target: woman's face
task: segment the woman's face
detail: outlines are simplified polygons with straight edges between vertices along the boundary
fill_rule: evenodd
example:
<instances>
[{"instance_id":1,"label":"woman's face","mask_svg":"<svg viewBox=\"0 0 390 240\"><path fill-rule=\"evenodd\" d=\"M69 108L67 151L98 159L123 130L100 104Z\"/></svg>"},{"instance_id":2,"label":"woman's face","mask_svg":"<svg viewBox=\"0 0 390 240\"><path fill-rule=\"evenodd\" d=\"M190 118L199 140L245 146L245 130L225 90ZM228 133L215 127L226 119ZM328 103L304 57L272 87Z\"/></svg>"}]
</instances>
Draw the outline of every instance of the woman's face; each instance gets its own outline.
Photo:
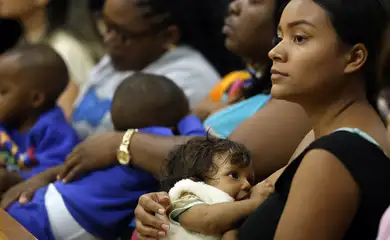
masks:
<instances>
[{"instance_id":1,"label":"woman's face","mask_svg":"<svg viewBox=\"0 0 390 240\"><path fill-rule=\"evenodd\" d=\"M48 1L30 0L0 0L0 17L7 18L19 19L22 16L30 12L34 9L41 6L46 4L47 2Z\"/></svg>"},{"instance_id":2,"label":"woman's face","mask_svg":"<svg viewBox=\"0 0 390 240\"><path fill-rule=\"evenodd\" d=\"M349 60L351 53L351 48L343 44L339 41L330 19L325 10L311 0L291 0L283 12L278 30L278 37L280 42L268 53L273 62L271 79L273 84L271 91L272 96L276 98L282 99L299 103L303 101L313 104L317 101L328 101L330 96L337 96L338 91L346 89L344 84L349 83L342 77L347 73L356 69L351 70Z\"/></svg>"},{"instance_id":3,"label":"woman's face","mask_svg":"<svg viewBox=\"0 0 390 240\"><path fill-rule=\"evenodd\" d=\"M275 8L275 0L233 0L230 5L228 17L226 19L223 31L226 36L226 47L243 58L258 61L267 61L267 52L271 49L274 32L274 19L273 19Z\"/></svg>"},{"instance_id":4,"label":"woman's face","mask_svg":"<svg viewBox=\"0 0 390 240\"><path fill-rule=\"evenodd\" d=\"M145 9L142 9L134 3L138 1L118 0L106 0L103 12L103 20L105 24L104 40L108 53L110 56L114 67L119 70L141 70L154 60L163 54L165 41L164 35L164 31L159 31L154 28L150 20L145 17Z\"/></svg>"}]
</instances>

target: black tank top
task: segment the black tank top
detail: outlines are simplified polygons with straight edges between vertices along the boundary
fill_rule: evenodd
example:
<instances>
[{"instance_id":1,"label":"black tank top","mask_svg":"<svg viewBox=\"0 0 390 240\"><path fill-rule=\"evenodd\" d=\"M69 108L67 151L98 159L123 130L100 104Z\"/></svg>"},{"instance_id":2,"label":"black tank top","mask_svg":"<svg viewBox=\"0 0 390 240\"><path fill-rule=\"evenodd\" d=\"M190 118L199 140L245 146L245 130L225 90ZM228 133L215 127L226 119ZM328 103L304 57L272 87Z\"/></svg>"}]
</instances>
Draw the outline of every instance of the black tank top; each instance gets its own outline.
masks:
<instances>
[{"instance_id":1,"label":"black tank top","mask_svg":"<svg viewBox=\"0 0 390 240\"><path fill-rule=\"evenodd\" d=\"M323 137L315 141L286 168L276 183L275 188L275 192L246 219L239 230L239 239L246 240L269 240L273 239L280 218L284 209L286 203L293 178L304 156L312 149L322 149L331 153L339 159L350 173L360 188L361 194L360 202L354 218L350 226L343 239L352 240L368 240L376 238L381 217L390 204L390 160L379 147L357 134L346 131L338 131Z\"/></svg>"}]
</instances>

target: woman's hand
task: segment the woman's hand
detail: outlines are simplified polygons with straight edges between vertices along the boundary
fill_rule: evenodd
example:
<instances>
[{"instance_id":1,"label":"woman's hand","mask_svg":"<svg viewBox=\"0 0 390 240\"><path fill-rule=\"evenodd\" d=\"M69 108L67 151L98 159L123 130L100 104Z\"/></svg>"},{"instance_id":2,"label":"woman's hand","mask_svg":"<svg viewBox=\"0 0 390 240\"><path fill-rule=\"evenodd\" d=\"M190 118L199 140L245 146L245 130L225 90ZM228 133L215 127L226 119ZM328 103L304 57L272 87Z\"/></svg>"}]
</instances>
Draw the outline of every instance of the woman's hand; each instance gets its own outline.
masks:
<instances>
[{"instance_id":1,"label":"woman's hand","mask_svg":"<svg viewBox=\"0 0 390 240\"><path fill-rule=\"evenodd\" d=\"M58 174L58 179L66 183L71 181L82 174L88 173L94 170L107 168L113 165L117 164L116 152L120 145L122 138L123 134L114 132L110 132L99 135L90 137L85 140L77 146L74 149L68 156L65 162L62 171Z\"/></svg>"},{"instance_id":2,"label":"woman's hand","mask_svg":"<svg viewBox=\"0 0 390 240\"><path fill-rule=\"evenodd\" d=\"M167 235L169 228L169 223L164 221L154 215L156 214L165 215L168 208L170 204L169 195L165 192L159 192L155 193L151 193L142 195L139 199L138 205L135 210L136 222L136 230L138 234L138 239L141 240L149 239L150 240L156 240L161 237L165 237Z\"/></svg>"}]
</instances>

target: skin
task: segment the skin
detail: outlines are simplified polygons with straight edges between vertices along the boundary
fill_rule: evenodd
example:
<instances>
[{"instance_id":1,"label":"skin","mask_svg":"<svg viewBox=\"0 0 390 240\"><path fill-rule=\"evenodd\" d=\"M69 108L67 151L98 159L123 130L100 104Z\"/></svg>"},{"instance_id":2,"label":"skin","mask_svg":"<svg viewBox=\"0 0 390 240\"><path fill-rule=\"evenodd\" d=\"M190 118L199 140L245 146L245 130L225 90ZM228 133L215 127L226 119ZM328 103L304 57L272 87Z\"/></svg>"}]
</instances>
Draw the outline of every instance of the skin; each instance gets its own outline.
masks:
<instances>
[{"instance_id":1,"label":"skin","mask_svg":"<svg viewBox=\"0 0 390 240\"><path fill-rule=\"evenodd\" d=\"M139 71L157 59L168 50L170 46L178 44L180 34L178 28L173 26L163 29L157 29L153 26L156 19L152 18L145 18L145 9L141 8L135 4L135 1L117 0L109 0L105 2L103 10L103 19L106 26L106 31L104 35L104 42L108 53L112 61L113 66L119 70L132 70Z\"/></svg>"},{"instance_id":2,"label":"skin","mask_svg":"<svg viewBox=\"0 0 390 240\"><path fill-rule=\"evenodd\" d=\"M365 99L365 93L362 70L367 58L368 53L364 45L358 44L346 48L342 48L328 16L322 8L310 0L292 0L286 8L282 16L279 29L279 35L282 40L269 54L275 68L284 73L283 77L276 74L272 76L273 83L272 96L297 101L306 111L312 124L316 138L326 135L343 126L358 128L369 134L388 152L386 131L379 117ZM274 239L342 239L348 228L356 212L360 198L360 189L349 172L335 156L324 150L314 150L306 154L294 177L287 202L281 218ZM302 20L306 21L310 24L295 24ZM304 198L305 208L301 207ZM324 96L333 91L333 95ZM328 53L322 50L328 48Z\"/></svg>"}]
</instances>

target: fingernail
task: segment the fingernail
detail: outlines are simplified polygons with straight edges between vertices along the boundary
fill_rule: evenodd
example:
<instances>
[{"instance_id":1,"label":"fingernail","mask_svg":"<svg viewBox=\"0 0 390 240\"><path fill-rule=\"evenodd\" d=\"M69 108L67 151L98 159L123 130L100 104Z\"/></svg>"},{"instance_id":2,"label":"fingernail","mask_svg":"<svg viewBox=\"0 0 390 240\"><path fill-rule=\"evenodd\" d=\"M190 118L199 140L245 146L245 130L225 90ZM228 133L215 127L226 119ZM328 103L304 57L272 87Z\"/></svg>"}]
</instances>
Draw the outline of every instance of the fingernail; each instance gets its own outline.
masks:
<instances>
[{"instance_id":1,"label":"fingernail","mask_svg":"<svg viewBox=\"0 0 390 240\"><path fill-rule=\"evenodd\" d=\"M159 231L158 234L160 237L165 237L166 235L166 233L162 231Z\"/></svg>"},{"instance_id":2,"label":"fingernail","mask_svg":"<svg viewBox=\"0 0 390 240\"><path fill-rule=\"evenodd\" d=\"M169 231L169 227L170 228L168 224L162 224L162 226L161 226L165 231Z\"/></svg>"},{"instance_id":3,"label":"fingernail","mask_svg":"<svg viewBox=\"0 0 390 240\"><path fill-rule=\"evenodd\" d=\"M158 212L160 215L164 215L165 214L165 210L163 209L159 209Z\"/></svg>"}]
</instances>

